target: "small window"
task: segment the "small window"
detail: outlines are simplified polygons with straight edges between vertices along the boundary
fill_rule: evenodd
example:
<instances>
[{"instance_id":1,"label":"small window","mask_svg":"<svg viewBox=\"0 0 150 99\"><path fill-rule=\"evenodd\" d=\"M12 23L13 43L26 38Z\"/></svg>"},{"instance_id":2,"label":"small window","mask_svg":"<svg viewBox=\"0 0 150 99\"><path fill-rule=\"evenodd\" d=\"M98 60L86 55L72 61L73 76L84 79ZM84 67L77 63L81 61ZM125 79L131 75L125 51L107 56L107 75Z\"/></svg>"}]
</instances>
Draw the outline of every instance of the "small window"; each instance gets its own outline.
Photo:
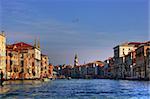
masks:
<instances>
[{"instance_id":1,"label":"small window","mask_svg":"<svg viewBox=\"0 0 150 99\"><path fill-rule=\"evenodd\" d=\"M32 62L32 66L34 66L34 62Z\"/></svg>"},{"instance_id":2,"label":"small window","mask_svg":"<svg viewBox=\"0 0 150 99\"><path fill-rule=\"evenodd\" d=\"M21 61L21 66L24 66L24 61Z\"/></svg>"},{"instance_id":3,"label":"small window","mask_svg":"<svg viewBox=\"0 0 150 99\"><path fill-rule=\"evenodd\" d=\"M13 63L11 59L10 61L10 65L14 64Z\"/></svg>"},{"instance_id":4,"label":"small window","mask_svg":"<svg viewBox=\"0 0 150 99\"><path fill-rule=\"evenodd\" d=\"M123 55L125 55L124 51L123 50Z\"/></svg>"}]
</instances>

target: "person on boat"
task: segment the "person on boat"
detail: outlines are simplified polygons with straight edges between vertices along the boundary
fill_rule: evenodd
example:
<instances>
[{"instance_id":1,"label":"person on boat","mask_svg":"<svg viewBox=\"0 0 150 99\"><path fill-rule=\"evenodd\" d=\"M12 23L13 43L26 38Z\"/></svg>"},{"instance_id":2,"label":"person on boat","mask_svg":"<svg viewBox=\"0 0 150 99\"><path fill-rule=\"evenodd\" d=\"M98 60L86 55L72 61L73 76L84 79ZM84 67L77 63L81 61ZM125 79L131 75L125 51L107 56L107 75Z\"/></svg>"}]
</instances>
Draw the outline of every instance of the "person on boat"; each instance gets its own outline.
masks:
<instances>
[{"instance_id":1,"label":"person on boat","mask_svg":"<svg viewBox=\"0 0 150 99\"><path fill-rule=\"evenodd\" d=\"M1 69L0 71L0 86L3 86L3 81L4 83L3 78L3 73Z\"/></svg>"}]
</instances>

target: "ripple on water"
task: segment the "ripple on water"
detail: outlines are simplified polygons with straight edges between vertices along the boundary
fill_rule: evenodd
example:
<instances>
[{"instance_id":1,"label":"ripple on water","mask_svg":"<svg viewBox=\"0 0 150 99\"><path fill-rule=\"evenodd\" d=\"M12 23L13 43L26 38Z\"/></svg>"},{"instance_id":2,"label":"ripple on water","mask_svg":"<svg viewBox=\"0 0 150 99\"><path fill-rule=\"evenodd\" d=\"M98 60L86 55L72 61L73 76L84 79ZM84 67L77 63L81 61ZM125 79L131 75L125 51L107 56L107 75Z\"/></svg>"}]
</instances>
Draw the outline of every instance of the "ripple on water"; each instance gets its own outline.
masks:
<instances>
[{"instance_id":1,"label":"ripple on water","mask_svg":"<svg viewBox=\"0 0 150 99\"><path fill-rule=\"evenodd\" d=\"M38 86L21 85L13 86L9 86L11 90L11 91L3 95L0 95L0 98L18 98L18 99L26 97L27 98L39 98L44 99L42 98L49 99L91 99L129 99L127 98L139 99L143 98L144 99L150 99L150 93L149 89L150 83L146 82L131 81L113 80L104 80L100 79L94 80L77 80L71 79L73 80L56 80L49 83L44 83Z\"/></svg>"}]
</instances>

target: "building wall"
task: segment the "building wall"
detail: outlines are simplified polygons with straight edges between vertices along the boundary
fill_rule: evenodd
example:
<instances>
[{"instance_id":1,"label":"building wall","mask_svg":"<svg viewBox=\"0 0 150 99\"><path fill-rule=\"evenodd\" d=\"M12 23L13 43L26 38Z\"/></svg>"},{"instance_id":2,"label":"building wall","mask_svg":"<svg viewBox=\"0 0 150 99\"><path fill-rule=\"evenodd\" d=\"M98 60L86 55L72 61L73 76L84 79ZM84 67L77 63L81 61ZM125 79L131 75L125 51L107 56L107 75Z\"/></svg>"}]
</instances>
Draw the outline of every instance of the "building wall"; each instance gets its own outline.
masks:
<instances>
[{"instance_id":1,"label":"building wall","mask_svg":"<svg viewBox=\"0 0 150 99\"><path fill-rule=\"evenodd\" d=\"M147 69L148 69L146 65L146 61L147 55L146 51L149 47L150 49L150 46L144 45L142 47L141 45L138 49L137 47L136 54L136 63L135 70L136 74L135 74L137 78L143 78L143 79L147 78Z\"/></svg>"},{"instance_id":2,"label":"building wall","mask_svg":"<svg viewBox=\"0 0 150 99\"><path fill-rule=\"evenodd\" d=\"M49 64L49 60L48 56L44 55L42 55L41 58L41 77L43 78L48 77L48 70L49 66L48 68Z\"/></svg>"},{"instance_id":3,"label":"building wall","mask_svg":"<svg viewBox=\"0 0 150 99\"><path fill-rule=\"evenodd\" d=\"M14 79L19 78L19 70L20 72L19 63L19 53L15 51L11 50L12 51L8 50L5 52L7 52L6 57L7 55L6 62L6 78L9 79Z\"/></svg>"},{"instance_id":4,"label":"building wall","mask_svg":"<svg viewBox=\"0 0 150 99\"><path fill-rule=\"evenodd\" d=\"M36 73L35 78L40 78L41 68L41 53L40 49L35 48L34 50L35 60L35 71Z\"/></svg>"},{"instance_id":5,"label":"building wall","mask_svg":"<svg viewBox=\"0 0 150 99\"><path fill-rule=\"evenodd\" d=\"M87 67L88 66L85 65L81 66L81 78L85 78L85 75L87 75Z\"/></svg>"},{"instance_id":6,"label":"building wall","mask_svg":"<svg viewBox=\"0 0 150 99\"><path fill-rule=\"evenodd\" d=\"M51 63L49 66L48 73L48 78L53 78L53 71L54 67Z\"/></svg>"},{"instance_id":7,"label":"building wall","mask_svg":"<svg viewBox=\"0 0 150 99\"><path fill-rule=\"evenodd\" d=\"M6 38L4 34L0 34L0 68L3 72L4 74L4 78L6 78Z\"/></svg>"},{"instance_id":8,"label":"building wall","mask_svg":"<svg viewBox=\"0 0 150 99\"><path fill-rule=\"evenodd\" d=\"M35 78L35 74L34 74L36 70L35 69L35 63L34 50L32 49L30 50L28 50L27 57L26 55L27 61L25 65L27 65L27 69L28 69L27 71L28 75L27 73L27 78L30 79Z\"/></svg>"},{"instance_id":9,"label":"building wall","mask_svg":"<svg viewBox=\"0 0 150 99\"><path fill-rule=\"evenodd\" d=\"M149 47L146 51L147 55L146 60L147 74L147 77L150 81L150 49Z\"/></svg>"},{"instance_id":10,"label":"building wall","mask_svg":"<svg viewBox=\"0 0 150 99\"><path fill-rule=\"evenodd\" d=\"M125 55L126 55L130 52L136 49L136 47L134 45L122 44L123 45L119 45L114 48L114 57L115 61L114 64L115 62L114 66L114 70L115 74L114 74L116 78L124 78L125 76L126 68L125 67L125 63L124 65L125 61Z\"/></svg>"},{"instance_id":11,"label":"building wall","mask_svg":"<svg viewBox=\"0 0 150 99\"><path fill-rule=\"evenodd\" d=\"M41 53L40 49L24 43L22 42L20 43L9 45L7 47L7 73L8 79L31 79L40 78L41 72Z\"/></svg>"},{"instance_id":12,"label":"building wall","mask_svg":"<svg viewBox=\"0 0 150 99\"><path fill-rule=\"evenodd\" d=\"M124 57L126 55L130 52L136 49L136 47L129 45L118 45L120 46L116 46L114 49L114 57L116 58L120 57Z\"/></svg>"}]
</instances>

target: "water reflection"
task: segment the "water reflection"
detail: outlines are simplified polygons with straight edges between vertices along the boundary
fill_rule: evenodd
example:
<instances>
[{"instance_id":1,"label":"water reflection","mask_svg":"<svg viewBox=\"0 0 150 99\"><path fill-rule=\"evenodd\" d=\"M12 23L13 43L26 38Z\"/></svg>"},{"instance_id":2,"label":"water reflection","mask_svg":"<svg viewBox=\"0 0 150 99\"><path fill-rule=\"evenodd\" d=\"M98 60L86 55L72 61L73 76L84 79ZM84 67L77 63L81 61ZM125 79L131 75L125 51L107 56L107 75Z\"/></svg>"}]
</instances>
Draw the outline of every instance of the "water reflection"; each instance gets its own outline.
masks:
<instances>
[{"instance_id":1,"label":"water reflection","mask_svg":"<svg viewBox=\"0 0 150 99\"><path fill-rule=\"evenodd\" d=\"M73 80L57 80L46 83L47 82L35 83L36 82L29 83L29 82L13 85L15 84L9 85L7 85L4 87L9 89L9 92L3 93L5 94L0 95L0 98L5 98L9 99L16 98L36 98L59 99L63 99L67 98L72 99L106 99L125 99L129 98L134 99L150 99L150 82L138 81L117 80L93 80L83 80L81 79L77 80L71 79Z\"/></svg>"}]
</instances>

